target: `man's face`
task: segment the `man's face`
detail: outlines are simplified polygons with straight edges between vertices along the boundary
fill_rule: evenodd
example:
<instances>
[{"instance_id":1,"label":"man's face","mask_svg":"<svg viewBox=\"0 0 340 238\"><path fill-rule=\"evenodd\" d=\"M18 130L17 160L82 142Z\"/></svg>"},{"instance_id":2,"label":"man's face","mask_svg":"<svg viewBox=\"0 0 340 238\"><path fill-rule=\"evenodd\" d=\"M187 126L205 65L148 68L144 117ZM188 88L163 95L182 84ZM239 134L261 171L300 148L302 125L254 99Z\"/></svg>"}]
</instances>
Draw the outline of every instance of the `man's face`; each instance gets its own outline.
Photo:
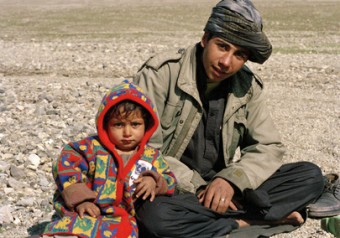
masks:
<instances>
[{"instance_id":1,"label":"man's face","mask_svg":"<svg viewBox=\"0 0 340 238\"><path fill-rule=\"evenodd\" d=\"M202 38L201 43L202 47L204 48L203 51L202 59L206 74L208 78L208 82L218 82L230 77L231 76L241 69L244 64L248 59L249 54L247 50L243 48L230 43L218 37L214 37L208 40L209 33L205 33Z\"/></svg>"}]
</instances>

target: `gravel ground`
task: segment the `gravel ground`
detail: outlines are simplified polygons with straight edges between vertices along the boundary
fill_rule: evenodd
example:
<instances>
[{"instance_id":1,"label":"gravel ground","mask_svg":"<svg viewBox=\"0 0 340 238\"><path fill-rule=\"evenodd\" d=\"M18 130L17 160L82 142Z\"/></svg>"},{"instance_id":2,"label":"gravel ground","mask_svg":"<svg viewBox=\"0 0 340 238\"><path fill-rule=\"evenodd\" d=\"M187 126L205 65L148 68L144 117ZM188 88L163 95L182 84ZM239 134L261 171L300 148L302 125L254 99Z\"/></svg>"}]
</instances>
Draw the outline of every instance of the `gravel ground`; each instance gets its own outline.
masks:
<instances>
[{"instance_id":1,"label":"gravel ground","mask_svg":"<svg viewBox=\"0 0 340 238\"><path fill-rule=\"evenodd\" d=\"M27 1L0 0L0 176L0 237L25 237L39 233L54 214L51 203L54 185L51 173L51 161L57 157L63 144L95 132L94 117L103 94L115 83L125 78L131 78L141 65L150 55L175 47L185 47L198 41L202 33L202 28L214 3L207 0L191 1L170 0L156 1L149 0L131 1L98 1L94 3L79 0ZM263 65L248 64L263 79L270 109L287 149L286 162L305 160L319 165L324 173L339 172L340 145L339 126L340 106L339 102L340 74L340 60L339 5L334 1L299 1L259 0L254 2L263 13L266 31L274 46L273 56ZM276 235L277 238L292 237L302 238L311 237L315 238L334 237L322 230L318 219L308 219L305 225L292 233Z\"/></svg>"}]
</instances>

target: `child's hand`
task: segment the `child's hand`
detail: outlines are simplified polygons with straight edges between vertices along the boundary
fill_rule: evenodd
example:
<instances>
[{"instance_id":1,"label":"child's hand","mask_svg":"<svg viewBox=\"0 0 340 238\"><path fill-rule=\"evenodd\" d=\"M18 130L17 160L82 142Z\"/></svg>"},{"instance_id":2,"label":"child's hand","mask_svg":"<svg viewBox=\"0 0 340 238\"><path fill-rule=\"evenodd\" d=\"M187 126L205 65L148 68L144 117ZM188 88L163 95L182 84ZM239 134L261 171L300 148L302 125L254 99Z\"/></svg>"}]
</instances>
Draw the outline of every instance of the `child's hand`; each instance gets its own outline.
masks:
<instances>
[{"instance_id":1,"label":"child's hand","mask_svg":"<svg viewBox=\"0 0 340 238\"><path fill-rule=\"evenodd\" d=\"M84 216L84 213L88 213L91 216L96 218L97 217L101 214L100 210L98 206L92 202L91 202L86 201L76 206L76 210L80 217L81 218L85 217Z\"/></svg>"},{"instance_id":2,"label":"child's hand","mask_svg":"<svg viewBox=\"0 0 340 238\"><path fill-rule=\"evenodd\" d=\"M151 203L154 199L156 194L156 182L153 177L149 176L142 176L137 179L133 182L136 184L135 196L138 198L143 195L142 199L145 200L150 196L151 196L150 199Z\"/></svg>"}]
</instances>

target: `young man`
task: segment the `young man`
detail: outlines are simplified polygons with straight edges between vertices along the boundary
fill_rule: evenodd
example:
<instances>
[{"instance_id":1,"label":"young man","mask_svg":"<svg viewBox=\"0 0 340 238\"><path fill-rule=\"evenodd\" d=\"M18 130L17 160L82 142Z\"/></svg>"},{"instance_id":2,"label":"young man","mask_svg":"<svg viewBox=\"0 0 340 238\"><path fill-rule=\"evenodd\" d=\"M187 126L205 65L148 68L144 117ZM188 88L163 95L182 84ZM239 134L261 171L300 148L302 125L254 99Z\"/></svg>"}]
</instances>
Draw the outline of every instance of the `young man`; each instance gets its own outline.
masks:
<instances>
[{"instance_id":1,"label":"young man","mask_svg":"<svg viewBox=\"0 0 340 238\"><path fill-rule=\"evenodd\" d=\"M137 212L137 218L147 237L213 237L226 235L236 229L254 224L285 224L296 226L303 224L305 207L322 194L323 180L320 169L315 165L308 162L302 162L282 165L282 158L285 151L266 105L262 81L251 72L245 65L248 60L259 63L266 62L273 48L262 30L262 18L251 2L247 0L225 0L220 2L213 8L212 13L205 27L201 42L186 49L182 49L172 53L167 52L150 58L134 77L134 81L143 88L155 103L161 123L150 142L160 148L178 181L177 189L179 194L170 198L157 198L151 203L146 201ZM266 231L266 236L281 231ZM240 148L240 156L235 152Z\"/></svg>"},{"instance_id":2,"label":"young man","mask_svg":"<svg viewBox=\"0 0 340 238\"><path fill-rule=\"evenodd\" d=\"M173 195L176 181L174 176L158 150L146 144L158 125L158 119L154 111L153 105L140 88L133 84L125 82L115 87L105 95L99 108L96 119L98 135L87 137L80 141L67 144L63 149L58 159L53 164L53 174L58 188L54 197L54 207L61 218L47 225L43 237L55 236L80 237L138 237L138 230L135 217L135 207L139 202L147 199L153 201L156 195Z\"/></svg>"}]
</instances>

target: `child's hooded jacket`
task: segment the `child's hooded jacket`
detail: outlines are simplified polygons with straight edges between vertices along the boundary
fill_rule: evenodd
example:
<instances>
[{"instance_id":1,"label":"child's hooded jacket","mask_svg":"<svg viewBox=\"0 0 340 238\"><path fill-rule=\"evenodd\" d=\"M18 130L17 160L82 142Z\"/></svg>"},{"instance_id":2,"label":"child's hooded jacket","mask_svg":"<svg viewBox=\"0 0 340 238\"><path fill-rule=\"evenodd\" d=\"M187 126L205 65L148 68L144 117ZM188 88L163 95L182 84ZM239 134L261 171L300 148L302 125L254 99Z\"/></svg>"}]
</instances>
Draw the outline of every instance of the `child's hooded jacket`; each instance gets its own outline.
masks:
<instances>
[{"instance_id":1,"label":"child's hooded jacket","mask_svg":"<svg viewBox=\"0 0 340 238\"><path fill-rule=\"evenodd\" d=\"M136 179L143 171L148 170L147 174L159 181L158 177L163 176L167 184L156 184L164 189L159 194L173 195L176 181L174 176L158 150L146 144L158 125L158 120L152 103L139 87L126 81L110 90L102 100L96 117L97 135L86 138L80 141L67 144L63 149L57 161L53 162L53 174L58 188L54 197L54 206L61 219L51 223L46 227L44 235L76 235L80 237L138 237L138 231L135 216L135 203L139 201L133 197L132 180ZM136 152L129 160L125 167L122 159L117 153L104 128L104 117L110 108L123 100L131 100L141 105L151 114L152 120L148 124L143 138ZM88 215L81 219L74 210L76 205L85 201L92 201L101 209L101 216L94 218Z\"/></svg>"}]
</instances>

